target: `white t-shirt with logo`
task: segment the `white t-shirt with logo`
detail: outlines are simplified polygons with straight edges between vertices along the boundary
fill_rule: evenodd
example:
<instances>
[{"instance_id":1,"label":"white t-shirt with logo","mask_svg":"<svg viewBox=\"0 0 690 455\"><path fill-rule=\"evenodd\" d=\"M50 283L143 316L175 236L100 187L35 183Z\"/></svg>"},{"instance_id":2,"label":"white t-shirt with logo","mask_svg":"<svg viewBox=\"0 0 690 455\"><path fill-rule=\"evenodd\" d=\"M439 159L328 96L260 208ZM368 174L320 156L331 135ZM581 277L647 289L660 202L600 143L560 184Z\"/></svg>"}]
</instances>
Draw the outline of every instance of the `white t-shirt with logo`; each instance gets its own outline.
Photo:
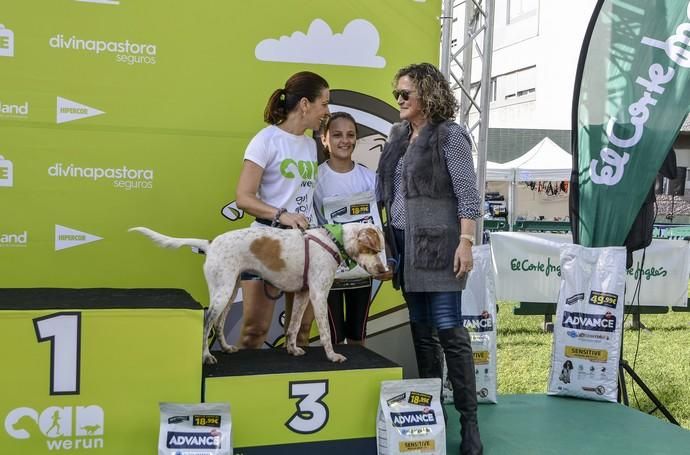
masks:
<instances>
[{"instance_id":1,"label":"white t-shirt with logo","mask_svg":"<svg viewBox=\"0 0 690 455\"><path fill-rule=\"evenodd\" d=\"M258 192L258 197L267 204L279 208L285 208L290 212L303 214L313 227L317 222L313 207L313 199L318 169L316 145L314 140L305 135L296 135L286 132L274 125L270 125L257 133L246 148L244 159L251 161L264 169L263 175Z\"/></svg>"},{"instance_id":2,"label":"white t-shirt with logo","mask_svg":"<svg viewBox=\"0 0 690 455\"><path fill-rule=\"evenodd\" d=\"M314 200L315 209L319 216L321 224L325 222L325 218L322 217L323 209L323 202L326 197L351 195L368 191L375 192L376 176L375 172L360 164L356 163L351 171L344 173L337 172L331 169L327 161L319 165L318 175Z\"/></svg>"}]
</instances>

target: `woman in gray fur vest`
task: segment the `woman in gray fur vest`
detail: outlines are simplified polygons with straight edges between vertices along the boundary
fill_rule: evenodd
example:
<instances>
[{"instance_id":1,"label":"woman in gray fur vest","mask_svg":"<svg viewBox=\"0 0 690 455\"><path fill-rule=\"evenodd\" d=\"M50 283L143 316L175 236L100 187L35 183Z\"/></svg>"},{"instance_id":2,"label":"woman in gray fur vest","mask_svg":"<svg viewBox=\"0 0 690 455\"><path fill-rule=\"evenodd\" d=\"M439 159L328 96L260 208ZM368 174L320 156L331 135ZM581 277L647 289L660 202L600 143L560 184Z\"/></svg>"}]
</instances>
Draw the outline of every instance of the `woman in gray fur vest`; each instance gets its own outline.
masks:
<instances>
[{"instance_id":1,"label":"woman in gray fur vest","mask_svg":"<svg viewBox=\"0 0 690 455\"><path fill-rule=\"evenodd\" d=\"M445 353L449 379L453 388L454 405L460 414L461 430L460 454L481 454L483 450L477 422L477 401L474 368L470 339L461 319L461 296L468 274L472 269L472 247L474 243L475 221L481 214L469 136L465 128L453 122L458 105L447 81L436 67L425 62L401 68L395 76L393 94L400 108L401 122L393 126L378 166L378 196L387 216L387 240L393 256L398 258L399 265L393 283L396 288L401 288L408 307L412 334L419 373L421 378L442 377L442 353Z\"/></svg>"}]
</instances>

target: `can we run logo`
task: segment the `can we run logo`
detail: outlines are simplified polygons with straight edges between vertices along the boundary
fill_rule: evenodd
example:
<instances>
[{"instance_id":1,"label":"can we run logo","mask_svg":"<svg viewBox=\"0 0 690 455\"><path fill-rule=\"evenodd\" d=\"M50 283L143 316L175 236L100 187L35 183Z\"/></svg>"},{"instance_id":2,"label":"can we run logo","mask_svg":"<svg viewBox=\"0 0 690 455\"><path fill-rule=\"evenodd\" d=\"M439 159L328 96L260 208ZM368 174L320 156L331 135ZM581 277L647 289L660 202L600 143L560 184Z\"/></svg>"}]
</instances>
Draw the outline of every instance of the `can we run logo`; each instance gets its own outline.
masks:
<instances>
[{"instance_id":1,"label":"can we run logo","mask_svg":"<svg viewBox=\"0 0 690 455\"><path fill-rule=\"evenodd\" d=\"M99 55L102 54L114 54L117 62L124 63L129 65L140 64L145 64L152 65L157 63L157 45L150 43L143 43L133 42L127 39L123 41L114 41L99 39L84 38L73 35L59 33L49 38L49 47L56 49L61 49Z\"/></svg>"},{"instance_id":2,"label":"can we run logo","mask_svg":"<svg viewBox=\"0 0 690 455\"><path fill-rule=\"evenodd\" d=\"M99 405L89 405L87 406L51 406L45 409L39 410L26 406L13 409L9 411L4 420L4 429L12 439L27 440L31 438L44 438L48 450L102 449L104 448L104 411Z\"/></svg>"}]
</instances>

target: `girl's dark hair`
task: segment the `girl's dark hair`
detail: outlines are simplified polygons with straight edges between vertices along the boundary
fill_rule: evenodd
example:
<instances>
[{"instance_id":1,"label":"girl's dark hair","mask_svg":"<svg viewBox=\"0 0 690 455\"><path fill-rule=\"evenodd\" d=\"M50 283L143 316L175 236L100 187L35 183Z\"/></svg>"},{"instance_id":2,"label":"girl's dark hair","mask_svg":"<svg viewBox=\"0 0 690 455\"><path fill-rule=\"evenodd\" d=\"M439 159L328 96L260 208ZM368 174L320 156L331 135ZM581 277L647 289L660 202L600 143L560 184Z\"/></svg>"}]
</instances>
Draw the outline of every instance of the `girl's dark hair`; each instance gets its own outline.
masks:
<instances>
[{"instance_id":1,"label":"girl's dark hair","mask_svg":"<svg viewBox=\"0 0 690 455\"><path fill-rule=\"evenodd\" d=\"M407 76L414 81L418 94L420 98L422 111L426 117L435 122L454 119L456 113L459 107L456 99L450 87L449 83L440 71L433 65L429 63L423 63L419 64L413 64L399 70L394 77L394 86L402 76Z\"/></svg>"},{"instance_id":2,"label":"girl's dark hair","mask_svg":"<svg viewBox=\"0 0 690 455\"><path fill-rule=\"evenodd\" d=\"M295 109L297 105L302 98L306 98L313 103L323 90L329 88L327 81L316 73L305 71L294 74L290 77L285 84L284 88L276 89L270 97L266 106L264 113L264 122L271 124L276 125L281 123L287 119L288 113Z\"/></svg>"},{"instance_id":3,"label":"girl's dark hair","mask_svg":"<svg viewBox=\"0 0 690 455\"><path fill-rule=\"evenodd\" d=\"M339 111L332 114L328 117L324 124L322 130L323 135L328 131L333 120L342 118L346 119L350 121L354 124L355 128L355 132L357 133L357 123L352 115L346 112Z\"/></svg>"}]
</instances>

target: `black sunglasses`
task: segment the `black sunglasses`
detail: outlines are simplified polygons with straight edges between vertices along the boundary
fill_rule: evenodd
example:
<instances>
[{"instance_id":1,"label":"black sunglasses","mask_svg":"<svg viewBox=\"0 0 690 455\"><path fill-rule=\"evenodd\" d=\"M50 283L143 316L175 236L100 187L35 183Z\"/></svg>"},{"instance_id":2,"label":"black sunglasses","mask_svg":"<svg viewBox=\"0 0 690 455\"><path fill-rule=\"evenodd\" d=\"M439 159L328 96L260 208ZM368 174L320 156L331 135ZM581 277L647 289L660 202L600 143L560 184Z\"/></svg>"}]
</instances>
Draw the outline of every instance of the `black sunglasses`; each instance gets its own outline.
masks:
<instances>
[{"instance_id":1,"label":"black sunglasses","mask_svg":"<svg viewBox=\"0 0 690 455\"><path fill-rule=\"evenodd\" d=\"M415 90L393 90L392 93L396 101L400 96L405 101L409 100L410 94L416 92Z\"/></svg>"}]
</instances>

